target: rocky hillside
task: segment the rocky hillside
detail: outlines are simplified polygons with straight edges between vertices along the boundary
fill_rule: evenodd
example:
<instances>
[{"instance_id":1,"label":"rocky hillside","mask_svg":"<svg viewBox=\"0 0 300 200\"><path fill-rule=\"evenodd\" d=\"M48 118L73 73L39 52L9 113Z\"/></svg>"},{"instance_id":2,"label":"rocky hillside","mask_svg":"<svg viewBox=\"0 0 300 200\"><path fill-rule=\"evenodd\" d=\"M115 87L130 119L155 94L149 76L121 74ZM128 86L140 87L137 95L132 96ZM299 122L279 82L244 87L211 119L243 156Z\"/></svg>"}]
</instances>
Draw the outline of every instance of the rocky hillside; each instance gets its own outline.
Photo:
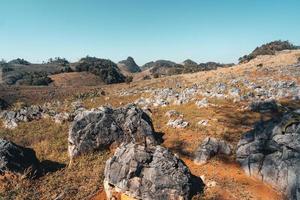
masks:
<instances>
[{"instance_id":1,"label":"rocky hillside","mask_svg":"<svg viewBox=\"0 0 300 200\"><path fill-rule=\"evenodd\" d=\"M7 63L1 63L0 66L2 84L13 85L47 85L51 83L52 81L48 76L52 74L62 73L71 71L71 68L67 65L55 63L37 64L32 64L22 59L17 59L11 61Z\"/></svg>"},{"instance_id":2,"label":"rocky hillside","mask_svg":"<svg viewBox=\"0 0 300 200\"><path fill-rule=\"evenodd\" d=\"M52 75L73 72L88 72L97 76L101 80L94 82L96 83L101 82L106 84L119 83L125 81L125 77L120 71L116 64L109 60L88 57L82 58L79 62L75 63L69 63L66 59L57 57L59 58L49 59L48 63L36 64L32 64L22 59L18 59L11 61L7 63L1 63L0 66L1 83L8 85L22 85L39 86L41 85L46 86L52 83L54 81L49 77Z\"/></svg>"},{"instance_id":3,"label":"rocky hillside","mask_svg":"<svg viewBox=\"0 0 300 200\"><path fill-rule=\"evenodd\" d=\"M300 48L292 44L288 41L284 41L278 40L276 41L275 41L268 43L256 48L248 55L242 56L244 57L239 58L239 62L242 63L248 62L253 59L260 55L273 55L278 51L287 50L291 50L298 49Z\"/></svg>"},{"instance_id":4,"label":"rocky hillside","mask_svg":"<svg viewBox=\"0 0 300 200\"><path fill-rule=\"evenodd\" d=\"M147 75L155 78L164 76L179 75L177 74L193 73L201 71L205 71L214 70L218 68L227 67L233 66L235 64L222 64L213 62L201 63L199 64L189 59L186 59L182 64L178 64L174 62L165 60L160 60L153 62L146 63L146 64L142 66L142 70L145 71L147 70L150 73Z\"/></svg>"},{"instance_id":5,"label":"rocky hillside","mask_svg":"<svg viewBox=\"0 0 300 200\"><path fill-rule=\"evenodd\" d=\"M118 66L120 69L130 73L134 73L139 72L141 71L140 67L137 65L132 57L128 57L127 59L119 62L118 65Z\"/></svg>"},{"instance_id":6,"label":"rocky hillside","mask_svg":"<svg viewBox=\"0 0 300 200\"><path fill-rule=\"evenodd\" d=\"M98 76L107 84L118 83L124 82L125 81L125 77L121 72L117 65L113 62L107 59L101 59L94 57L84 57L86 58L82 58L79 62L73 64L74 71L79 72L89 72Z\"/></svg>"},{"instance_id":7,"label":"rocky hillside","mask_svg":"<svg viewBox=\"0 0 300 200\"><path fill-rule=\"evenodd\" d=\"M84 87L79 85L74 89L82 92L77 95L70 93L71 88L60 87L43 91L27 87L9 91L5 88L5 95L0 94L5 102L9 102L9 107L5 106L0 116L0 199L90 199L98 200L121 199L183 199L202 200L221 199L230 200L251 199L255 200L264 199L280 200L285 199L297 199L299 183L295 178L299 172L299 135L300 119L299 115L300 103L300 50L288 50L269 55L259 56L246 63L214 70L165 77L154 79L137 81L131 84L103 85L99 87ZM24 102L12 102L7 99L16 96ZM29 161L20 163L21 158ZM61 97L58 93L65 95Z\"/></svg>"}]
</instances>

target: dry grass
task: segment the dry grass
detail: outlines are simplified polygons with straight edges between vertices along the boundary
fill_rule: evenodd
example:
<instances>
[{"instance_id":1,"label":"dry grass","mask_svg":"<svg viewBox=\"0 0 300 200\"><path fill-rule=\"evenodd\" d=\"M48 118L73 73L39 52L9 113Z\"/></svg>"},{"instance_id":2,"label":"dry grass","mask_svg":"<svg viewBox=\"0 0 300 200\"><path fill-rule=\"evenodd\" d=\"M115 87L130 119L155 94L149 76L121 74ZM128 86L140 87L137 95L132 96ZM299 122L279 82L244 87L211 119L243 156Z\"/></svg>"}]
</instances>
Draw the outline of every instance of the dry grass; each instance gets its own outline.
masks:
<instances>
[{"instance_id":1,"label":"dry grass","mask_svg":"<svg viewBox=\"0 0 300 200\"><path fill-rule=\"evenodd\" d=\"M20 124L18 128L14 130L6 130L2 128L0 130L0 136L11 140L18 144L33 148L36 152L38 158L42 161L41 165L46 174L34 180L24 180L19 177L14 177L12 182L11 177L0 179L1 190L0 193L0 199L54 199L58 197L62 197L59 199L89 199L96 194L102 186L104 165L109 155L108 152L100 152L83 156L73 162L72 166L68 167L69 160L67 152L67 142L68 124L58 125L49 120L41 120Z\"/></svg>"},{"instance_id":2,"label":"dry grass","mask_svg":"<svg viewBox=\"0 0 300 200\"><path fill-rule=\"evenodd\" d=\"M195 176L205 175L206 181L215 181L218 186L205 189L204 193L194 196L193 200L248 199L258 200L271 199L282 199L281 195L270 187L257 180L247 177L235 162L234 156L227 157L217 156L206 165L198 166L193 163L193 152L206 136L210 136L223 139L235 146L243 133L251 129L256 121L269 119L273 113L261 114L243 110L245 103L235 103L230 100L209 99L209 103L217 105L206 108L199 108L193 103L182 105L171 105L166 107L152 108L152 117L155 130L162 133L164 141L162 144L181 157ZM69 160L67 150L68 124L59 125L48 119L20 124L16 130L5 130L0 121L0 137L6 138L24 146L34 148L39 159L44 162L42 166L49 172L34 181L23 180L16 176L8 175L0 180L0 199L90 199L102 189L103 169L105 162L109 156L109 152L96 153L83 156L76 160L71 167L68 167ZM234 67L209 71L141 81L136 81L130 84L119 84L100 87L105 91L106 95L98 97L85 99L83 103L88 108L93 108L108 104L117 107L133 102L142 96L146 97L150 95L145 93L126 96L117 96L121 90L141 89L146 87L161 88L174 87L176 83L180 82L183 88L195 84L209 88L220 82L227 83L234 78L247 75L248 79L253 80L261 76L266 77L270 76L275 80L287 80L291 77L286 77L273 72L280 65L289 65L295 63L300 55L300 50L291 52L282 52L277 55L259 57L246 64L238 65ZM87 92L100 88L96 87L69 87L13 88L0 90L0 95L15 96L17 100L29 103L42 103L46 101L69 99L78 92ZM184 119L191 124L185 129L174 129L167 126L168 119L164 114L169 110L176 110L184 115ZM283 105L293 108L299 108L300 104L287 99L282 101ZM263 71L256 68L259 63L269 67L270 71ZM210 121L208 126L200 126L196 123L203 119ZM105 199L101 192L97 199ZM299 78L292 77L296 81L300 82ZM140 78L135 76L136 80Z\"/></svg>"}]
</instances>

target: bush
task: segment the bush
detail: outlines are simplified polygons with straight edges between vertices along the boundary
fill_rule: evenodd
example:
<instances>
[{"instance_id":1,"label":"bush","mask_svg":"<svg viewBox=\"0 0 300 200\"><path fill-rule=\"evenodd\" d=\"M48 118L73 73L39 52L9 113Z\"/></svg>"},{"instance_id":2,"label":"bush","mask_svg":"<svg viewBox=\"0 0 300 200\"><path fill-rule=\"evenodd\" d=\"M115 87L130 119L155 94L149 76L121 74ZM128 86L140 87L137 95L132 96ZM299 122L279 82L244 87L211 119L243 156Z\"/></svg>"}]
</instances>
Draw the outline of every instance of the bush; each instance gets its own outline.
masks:
<instances>
[{"instance_id":1,"label":"bush","mask_svg":"<svg viewBox=\"0 0 300 200\"><path fill-rule=\"evenodd\" d=\"M87 57L83 58L77 63L75 67L75 71L81 72L83 71L87 71L92 73L102 78L102 79L106 84L119 83L120 83L125 81L125 77L120 71L116 64L109 60L105 59L101 59L93 57Z\"/></svg>"},{"instance_id":2,"label":"bush","mask_svg":"<svg viewBox=\"0 0 300 200\"><path fill-rule=\"evenodd\" d=\"M148 75L147 75L143 77L143 80L150 80L152 78Z\"/></svg>"},{"instance_id":3,"label":"bush","mask_svg":"<svg viewBox=\"0 0 300 200\"><path fill-rule=\"evenodd\" d=\"M23 59L19 58L12 60L9 62L7 63L11 64L26 65L30 65L31 63Z\"/></svg>"},{"instance_id":4,"label":"bush","mask_svg":"<svg viewBox=\"0 0 300 200\"><path fill-rule=\"evenodd\" d=\"M159 74L158 73L154 73L156 74L153 74L154 79L155 78L159 78Z\"/></svg>"},{"instance_id":5,"label":"bush","mask_svg":"<svg viewBox=\"0 0 300 200\"><path fill-rule=\"evenodd\" d=\"M126 83L128 84L132 82L133 81L133 77L131 76L127 76L125 80Z\"/></svg>"}]
</instances>

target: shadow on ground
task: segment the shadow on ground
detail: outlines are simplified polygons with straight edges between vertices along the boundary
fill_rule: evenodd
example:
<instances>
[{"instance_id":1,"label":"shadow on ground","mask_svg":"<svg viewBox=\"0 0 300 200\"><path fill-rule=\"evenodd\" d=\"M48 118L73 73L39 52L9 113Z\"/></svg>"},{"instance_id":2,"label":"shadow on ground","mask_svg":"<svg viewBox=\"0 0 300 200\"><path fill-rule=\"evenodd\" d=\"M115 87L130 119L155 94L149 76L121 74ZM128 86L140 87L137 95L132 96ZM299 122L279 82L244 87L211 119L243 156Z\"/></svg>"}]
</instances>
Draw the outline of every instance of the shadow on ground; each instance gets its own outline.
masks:
<instances>
[{"instance_id":1,"label":"shadow on ground","mask_svg":"<svg viewBox=\"0 0 300 200\"><path fill-rule=\"evenodd\" d=\"M41 176L46 174L48 173L52 173L62 169L66 167L66 164L61 163L49 160L44 160L40 163L41 173L42 173Z\"/></svg>"}]
</instances>

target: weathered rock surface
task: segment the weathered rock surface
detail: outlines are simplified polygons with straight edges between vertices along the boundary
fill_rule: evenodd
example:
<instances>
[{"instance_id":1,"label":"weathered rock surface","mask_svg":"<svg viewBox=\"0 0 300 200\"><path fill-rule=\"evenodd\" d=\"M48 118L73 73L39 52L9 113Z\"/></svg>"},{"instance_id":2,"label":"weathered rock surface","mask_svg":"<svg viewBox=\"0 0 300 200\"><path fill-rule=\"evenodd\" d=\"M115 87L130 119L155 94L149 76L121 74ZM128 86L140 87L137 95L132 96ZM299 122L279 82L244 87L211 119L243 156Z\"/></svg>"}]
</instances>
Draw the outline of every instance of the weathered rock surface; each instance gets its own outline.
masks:
<instances>
[{"instance_id":1,"label":"weathered rock surface","mask_svg":"<svg viewBox=\"0 0 300 200\"><path fill-rule=\"evenodd\" d=\"M137 199L150 200L156 199L177 200L186 200L190 198L191 184L192 186L191 173L187 167L183 162L164 147L158 146L144 147L146 146L130 143L125 145L121 145L116 151L113 157L112 157L106 162L105 173L105 181L104 179L105 190L109 200L112 199L113 192L124 193L130 197Z\"/></svg>"},{"instance_id":2,"label":"weathered rock surface","mask_svg":"<svg viewBox=\"0 0 300 200\"><path fill-rule=\"evenodd\" d=\"M186 128L189 124L188 122L181 118L176 118L178 119L170 119L167 124L169 127L176 128Z\"/></svg>"},{"instance_id":3,"label":"weathered rock surface","mask_svg":"<svg viewBox=\"0 0 300 200\"><path fill-rule=\"evenodd\" d=\"M39 166L39 162L36 156L35 151L29 148L22 147L11 142L0 138L0 174L2 174L8 172L20 174L24 176L25 177L32 178L36 176L38 171Z\"/></svg>"},{"instance_id":4,"label":"weathered rock surface","mask_svg":"<svg viewBox=\"0 0 300 200\"><path fill-rule=\"evenodd\" d=\"M4 126L7 128L12 129L17 127L17 123L20 122L26 122L39 119L42 118L43 108L39 106L31 106L29 107L25 107L20 109L16 111L6 111L2 112L0 117L4 120Z\"/></svg>"},{"instance_id":5,"label":"weathered rock surface","mask_svg":"<svg viewBox=\"0 0 300 200\"><path fill-rule=\"evenodd\" d=\"M155 133L153 127L152 122L148 115L141 109L132 104L127 106L115 109L107 107L100 107L99 109L88 111L83 111L76 116L69 130L69 153L70 157L74 157L80 154L96 150L101 150L107 148L113 144L119 144L123 142L142 142L148 144L152 144L156 143Z\"/></svg>"},{"instance_id":6,"label":"weathered rock surface","mask_svg":"<svg viewBox=\"0 0 300 200\"><path fill-rule=\"evenodd\" d=\"M237 160L241 165L245 172L250 176L254 176L280 189L286 194L288 198L293 200L300 199L300 142L300 114L296 112L291 112L280 118L258 123L253 130L246 133L238 143L237 152Z\"/></svg>"},{"instance_id":7,"label":"weathered rock surface","mask_svg":"<svg viewBox=\"0 0 300 200\"><path fill-rule=\"evenodd\" d=\"M194 163L200 165L207 163L208 160L214 156L218 154L230 155L232 152L232 146L225 141L223 140L219 140L215 138L211 137L206 137L202 143L198 148L195 153Z\"/></svg>"}]
</instances>

